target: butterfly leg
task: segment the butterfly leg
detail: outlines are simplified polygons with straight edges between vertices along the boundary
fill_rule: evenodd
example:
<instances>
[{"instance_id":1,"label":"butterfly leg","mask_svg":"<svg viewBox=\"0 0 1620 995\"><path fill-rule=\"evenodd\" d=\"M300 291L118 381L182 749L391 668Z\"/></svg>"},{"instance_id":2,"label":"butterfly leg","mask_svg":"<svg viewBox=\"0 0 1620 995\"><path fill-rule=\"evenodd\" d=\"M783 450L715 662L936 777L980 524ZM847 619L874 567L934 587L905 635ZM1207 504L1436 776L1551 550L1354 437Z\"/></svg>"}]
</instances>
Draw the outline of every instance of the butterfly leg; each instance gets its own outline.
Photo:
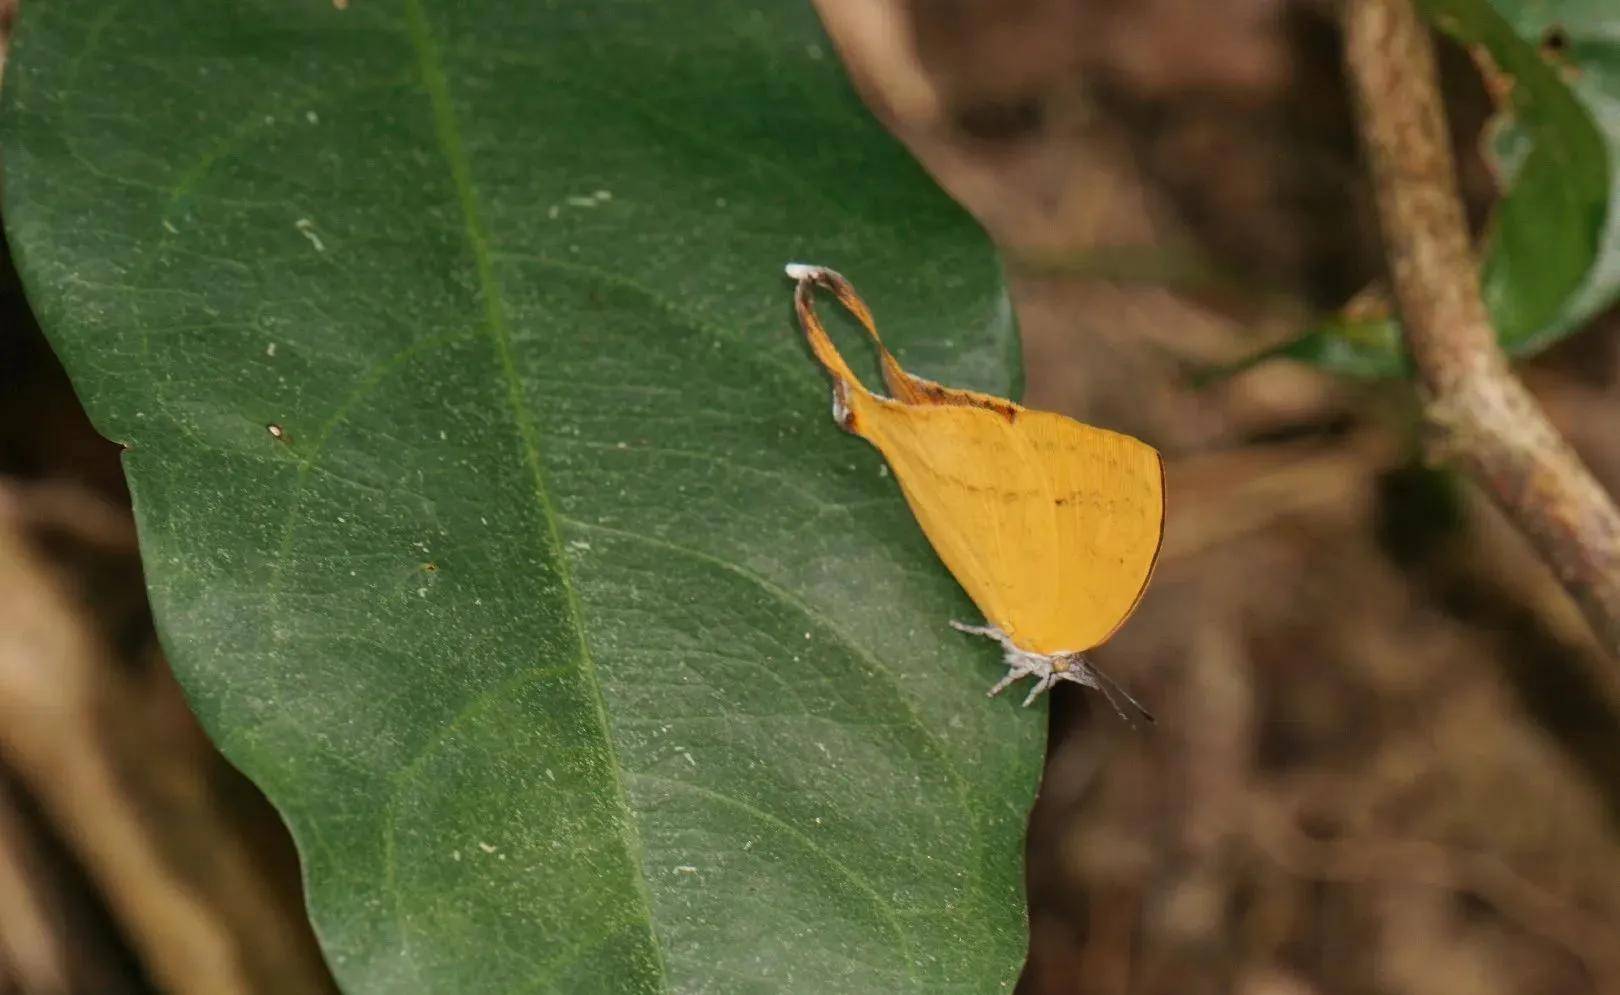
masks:
<instances>
[{"instance_id":1,"label":"butterfly leg","mask_svg":"<svg viewBox=\"0 0 1620 995\"><path fill-rule=\"evenodd\" d=\"M1005 642L1005 637L1001 630L992 626L984 626L972 625L951 619L949 623L952 628L964 633L982 636L994 639L1000 642Z\"/></svg>"},{"instance_id":2,"label":"butterfly leg","mask_svg":"<svg viewBox=\"0 0 1620 995\"><path fill-rule=\"evenodd\" d=\"M987 697L994 697L998 695L1014 682L1032 673L1032 669L1015 665L1009 667L1008 673L994 685L990 689L987 693Z\"/></svg>"},{"instance_id":3,"label":"butterfly leg","mask_svg":"<svg viewBox=\"0 0 1620 995\"><path fill-rule=\"evenodd\" d=\"M1013 683L1027 676L1036 676L1036 685L1024 702L1026 708L1038 696L1048 690L1060 678L1052 669L1049 658L1020 651L1000 628L987 625L972 625L951 619L949 624L958 631L993 639L1002 645L1008 667L1007 674L988 690L988 696L995 697Z\"/></svg>"},{"instance_id":4,"label":"butterfly leg","mask_svg":"<svg viewBox=\"0 0 1620 995\"><path fill-rule=\"evenodd\" d=\"M958 631L991 639L999 643L1009 655L1009 660L1019 651L1008 636L998 627L987 625L972 625L954 620L950 620L949 624Z\"/></svg>"},{"instance_id":5,"label":"butterfly leg","mask_svg":"<svg viewBox=\"0 0 1620 995\"><path fill-rule=\"evenodd\" d=\"M1022 705L1028 707L1043 693L1047 692L1057 681L1057 676L1049 672L1040 677L1035 683Z\"/></svg>"}]
</instances>

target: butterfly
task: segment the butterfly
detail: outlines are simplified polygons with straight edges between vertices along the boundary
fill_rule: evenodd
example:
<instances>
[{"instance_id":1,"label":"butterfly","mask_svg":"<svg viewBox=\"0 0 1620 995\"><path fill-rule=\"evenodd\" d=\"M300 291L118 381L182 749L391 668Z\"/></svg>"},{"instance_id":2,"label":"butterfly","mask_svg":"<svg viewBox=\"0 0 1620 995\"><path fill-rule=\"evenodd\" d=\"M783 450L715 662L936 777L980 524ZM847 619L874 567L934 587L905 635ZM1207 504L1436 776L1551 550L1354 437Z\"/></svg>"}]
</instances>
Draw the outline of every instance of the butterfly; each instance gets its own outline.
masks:
<instances>
[{"instance_id":1,"label":"butterfly","mask_svg":"<svg viewBox=\"0 0 1620 995\"><path fill-rule=\"evenodd\" d=\"M795 309L813 355L832 380L833 416L839 427L872 443L886 459L914 516L935 551L984 616L984 626L950 622L957 630L997 640L1003 648L1007 672L988 692L992 697L1026 676L1035 679L1025 706L1062 680L1098 689L1123 717L1115 692L1151 721L1146 709L1094 666L1085 653L1106 642L1134 612L1154 571L1163 533L1165 503L1162 459L1153 448L1131 437L983 393L950 387L907 373L880 340L871 312L843 275L823 267L789 263L786 274L796 281ZM875 344L889 397L873 393L860 382L832 343L814 308L816 287L826 288L861 323Z\"/></svg>"}]
</instances>

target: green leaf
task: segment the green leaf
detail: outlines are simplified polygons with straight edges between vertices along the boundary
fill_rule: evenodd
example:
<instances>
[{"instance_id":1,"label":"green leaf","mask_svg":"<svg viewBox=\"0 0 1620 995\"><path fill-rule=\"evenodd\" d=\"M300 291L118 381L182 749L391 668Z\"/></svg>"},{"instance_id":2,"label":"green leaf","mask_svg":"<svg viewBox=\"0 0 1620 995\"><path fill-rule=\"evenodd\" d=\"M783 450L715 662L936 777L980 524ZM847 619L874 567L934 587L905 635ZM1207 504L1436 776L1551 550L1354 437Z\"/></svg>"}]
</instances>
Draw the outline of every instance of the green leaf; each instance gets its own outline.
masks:
<instances>
[{"instance_id":1,"label":"green leaf","mask_svg":"<svg viewBox=\"0 0 1620 995\"><path fill-rule=\"evenodd\" d=\"M1406 358L1400 342L1398 327L1387 318L1364 320L1335 318L1321 324L1313 333L1260 357L1284 356L1351 376L1373 378L1407 373Z\"/></svg>"},{"instance_id":2,"label":"green leaf","mask_svg":"<svg viewBox=\"0 0 1620 995\"><path fill-rule=\"evenodd\" d=\"M642 0L566 5L410 0L179 0L147 6L62 0L27 6L5 86L6 223L32 302L100 430L124 443L154 608L174 666L211 735L282 809L301 847L313 917L337 977L351 992L982 991L1009 988L1026 947L1020 842L1042 759L1043 718L982 694L998 673L995 650L947 629L972 609L932 555L875 452L831 424L828 389L793 328L783 263L796 257L840 267L857 281L910 366L946 381L1005 393L1016 375L1015 338L996 263L982 236L857 105L807 4Z\"/></svg>"},{"instance_id":3,"label":"green leaf","mask_svg":"<svg viewBox=\"0 0 1620 995\"><path fill-rule=\"evenodd\" d=\"M1586 222L1598 229L1594 252L1584 276L1553 316L1534 328L1527 322L1505 334L1510 352L1527 355L1574 331L1620 298L1620 8L1606 0L1492 0L1493 7L1510 23L1516 35L1546 50L1548 40L1556 37L1563 42L1563 51L1546 57L1557 65L1556 78L1590 117L1603 147L1596 150L1589 137L1574 145L1575 132L1571 127L1571 150L1564 162L1544 168L1541 181L1551 188L1566 187L1565 200L1586 202ZM1523 205L1523 226L1552 227L1568 217L1573 223L1580 219L1573 205L1559 214L1539 213L1539 202ZM1605 209L1594 213L1589 202L1599 196ZM1536 248L1526 244L1520 254L1529 258ZM1601 176L1602 194L1592 189ZM1539 131L1531 139L1541 142Z\"/></svg>"},{"instance_id":4,"label":"green leaf","mask_svg":"<svg viewBox=\"0 0 1620 995\"><path fill-rule=\"evenodd\" d=\"M1510 105L1486 148L1509 186L1495 209L1483 256L1482 291L1504 349L1514 356L1531 355L1578 328L1620 296L1620 212L1611 208L1620 192L1620 7L1605 0L1422 0L1423 13L1460 43L1481 48L1511 83ZM1347 322L1329 321L1279 351L1347 375L1388 376L1406 372L1394 320L1380 337L1391 346L1372 350L1338 341ZM1556 24L1567 42L1561 52L1543 54L1543 43Z\"/></svg>"}]
</instances>

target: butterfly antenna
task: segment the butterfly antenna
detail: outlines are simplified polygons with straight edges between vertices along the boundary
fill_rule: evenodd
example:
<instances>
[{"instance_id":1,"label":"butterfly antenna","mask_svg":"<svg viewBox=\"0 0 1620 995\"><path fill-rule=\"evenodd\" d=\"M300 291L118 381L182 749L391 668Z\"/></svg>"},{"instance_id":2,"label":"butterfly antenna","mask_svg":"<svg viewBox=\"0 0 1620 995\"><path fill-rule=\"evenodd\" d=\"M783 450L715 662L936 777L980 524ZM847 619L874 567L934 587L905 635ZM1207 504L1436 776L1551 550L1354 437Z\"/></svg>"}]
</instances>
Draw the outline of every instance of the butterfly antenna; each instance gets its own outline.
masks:
<instances>
[{"instance_id":1,"label":"butterfly antenna","mask_svg":"<svg viewBox=\"0 0 1620 995\"><path fill-rule=\"evenodd\" d=\"M1085 665L1098 679L1096 686L1123 721L1137 729L1137 724L1122 708L1116 695L1123 697L1148 724L1156 724L1156 717L1125 689L1089 660L1084 660Z\"/></svg>"}]
</instances>

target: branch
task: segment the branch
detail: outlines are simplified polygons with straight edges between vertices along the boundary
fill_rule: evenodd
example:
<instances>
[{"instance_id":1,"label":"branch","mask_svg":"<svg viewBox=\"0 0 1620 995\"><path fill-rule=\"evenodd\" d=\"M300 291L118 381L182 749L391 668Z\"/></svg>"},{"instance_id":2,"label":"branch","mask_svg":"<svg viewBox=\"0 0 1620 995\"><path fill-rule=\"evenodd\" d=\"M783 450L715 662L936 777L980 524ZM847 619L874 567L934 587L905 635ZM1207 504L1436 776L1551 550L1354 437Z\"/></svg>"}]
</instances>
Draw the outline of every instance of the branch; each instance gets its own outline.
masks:
<instances>
[{"instance_id":1,"label":"branch","mask_svg":"<svg viewBox=\"0 0 1620 995\"><path fill-rule=\"evenodd\" d=\"M1620 658L1620 512L1507 365L1483 302L1456 181L1430 37L1408 0L1345 0L1345 58L1356 105L1358 127L1369 163L1404 338L1422 390L1426 417L1437 434L1438 449L1480 484L1527 537L1579 605L1610 655Z\"/></svg>"}]
</instances>

